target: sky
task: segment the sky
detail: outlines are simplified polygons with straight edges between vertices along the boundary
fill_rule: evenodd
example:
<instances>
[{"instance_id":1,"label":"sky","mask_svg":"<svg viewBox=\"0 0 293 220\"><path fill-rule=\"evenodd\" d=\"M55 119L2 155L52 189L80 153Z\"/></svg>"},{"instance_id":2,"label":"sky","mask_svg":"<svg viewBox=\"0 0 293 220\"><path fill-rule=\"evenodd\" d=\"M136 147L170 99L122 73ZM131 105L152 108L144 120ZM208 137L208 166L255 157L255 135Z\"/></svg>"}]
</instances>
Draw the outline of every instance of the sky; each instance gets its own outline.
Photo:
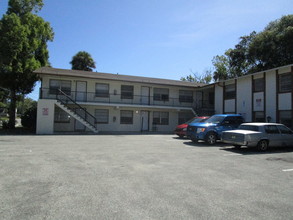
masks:
<instances>
[{"instance_id":1,"label":"sky","mask_svg":"<svg viewBox=\"0 0 293 220\"><path fill-rule=\"evenodd\" d=\"M71 69L70 61L77 52L84 51L90 53L96 63L95 71L100 72L170 79L177 80L194 72L200 74L213 67L211 62L214 56L223 54L227 50L234 47L238 42L240 36L247 35L253 31L260 32L270 22L280 18L284 15L293 14L293 0L209 0L205 1L199 0L44 0L44 7L38 14L51 24L55 34L53 42L48 42L48 47L50 56L49 60L52 66L56 68ZM0 0L0 15L6 13L9 0ZM38 100L38 84L35 90L28 97Z\"/></svg>"}]
</instances>

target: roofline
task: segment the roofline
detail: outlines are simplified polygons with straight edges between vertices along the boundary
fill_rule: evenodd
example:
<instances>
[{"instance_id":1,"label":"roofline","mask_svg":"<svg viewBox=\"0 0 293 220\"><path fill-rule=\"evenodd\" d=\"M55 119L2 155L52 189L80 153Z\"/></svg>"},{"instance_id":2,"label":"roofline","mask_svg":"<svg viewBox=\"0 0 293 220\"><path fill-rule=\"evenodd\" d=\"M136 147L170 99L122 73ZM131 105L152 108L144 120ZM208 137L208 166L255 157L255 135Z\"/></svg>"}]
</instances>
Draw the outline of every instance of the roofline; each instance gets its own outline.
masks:
<instances>
[{"instance_id":1,"label":"roofline","mask_svg":"<svg viewBox=\"0 0 293 220\"><path fill-rule=\"evenodd\" d=\"M247 77L256 75L266 72L270 71L274 71L282 68L292 67L293 65L293 64L289 64L287 65L278 67L271 69L269 69L261 71L254 73L249 74L237 77L225 80L222 80L214 83L212 84L217 84L225 82L232 80L239 79ZM209 85L211 85L210 83Z\"/></svg>"},{"instance_id":2,"label":"roofline","mask_svg":"<svg viewBox=\"0 0 293 220\"><path fill-rule=\"evenodd\" d=\"M132 79L134 80L128 79L122 79L108 78L100 77L97 75L96 77L92 76L79 74L79 72L83 72L88 73L88 71L76 70L63 69L59 68L46 67L42 67L38 69L37 69L33 72L39 75L56 76L60 77L63 76L77 78L98 79L116 81L132 82L137 83L152 84L163 85L174 86L190 88L201 88L201 87L209 85L209 84L198 83L186 82L191 84L187 85L181 84L176 85L176 82L181 83L186 83L183 81L170 79L156 78L147 77L141 76L135 76L129 75L119 74L119 76L126 77L132 77L137 79L138 80ZM156 81L152 82L139 81L138 79L153 80L157 80L170 81L175 83L173 84L166 83L154 82ZM95 73L99 74L109 74L109 76L113 76L117 75L112 73L96 72L90 72L91 74ZM43 71L47 68L49 68L56 72L49 72ZM67 71L69 74L63 74L57 71ZM75 75L71 75L70 76L70 72L77 74Z\"/></svg>"}]
</instances>

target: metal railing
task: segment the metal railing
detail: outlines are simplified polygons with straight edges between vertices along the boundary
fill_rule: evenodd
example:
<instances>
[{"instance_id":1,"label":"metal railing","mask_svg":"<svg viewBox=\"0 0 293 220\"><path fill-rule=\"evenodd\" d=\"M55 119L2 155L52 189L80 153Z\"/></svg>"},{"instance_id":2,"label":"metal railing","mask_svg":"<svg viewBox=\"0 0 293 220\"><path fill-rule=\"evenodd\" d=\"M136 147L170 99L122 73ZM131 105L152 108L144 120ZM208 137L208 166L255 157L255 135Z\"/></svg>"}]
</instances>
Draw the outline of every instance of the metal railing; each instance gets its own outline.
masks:
<instances>
[{"instance_id":1,"label":"metal railing","mask_svg":"<svg viewBox=\"0 0 293 220\"><path fill-rule=\"evenodd\" d=\"M55 98L69 109L72 111L87 122L92 126L95 128L96 128L96 118L91 114L84 108L77 103L67 94L63 91L59 89L57 90L59 91L55 91Z\"/></svg>"},{"instance_id":2,"label":"metal railing","mask_svg":"<svg viewBox=\"0 0 293 220\"><path fill-rule=\"evenodd\" d=\"M197 102L193 100L184 99L168 97L164 96L164 97L153 96L133 95L125 94L127 95L121 94L97 94L93 92L66 91L62 90L72 101L81 103L82 102L100 103L123 104L139 105L160 106L183 107L189 107L191 108L196 106ZM57 90L53 90L48 88L40 88L40 99L55 99L56 97Z\"/></svg>"}]
</instances>

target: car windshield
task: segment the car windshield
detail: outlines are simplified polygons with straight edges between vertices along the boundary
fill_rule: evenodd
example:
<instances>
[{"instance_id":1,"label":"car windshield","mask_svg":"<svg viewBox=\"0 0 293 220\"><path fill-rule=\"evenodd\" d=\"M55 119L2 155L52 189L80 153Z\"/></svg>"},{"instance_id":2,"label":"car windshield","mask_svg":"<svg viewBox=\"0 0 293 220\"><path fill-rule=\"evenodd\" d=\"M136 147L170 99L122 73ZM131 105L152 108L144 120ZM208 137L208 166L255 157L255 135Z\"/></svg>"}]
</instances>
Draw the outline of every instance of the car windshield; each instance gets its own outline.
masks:
<instances>
[{"instance_id":1,"label":"car windshield","mask_svg":"<svg viewBox=\"0 0 293 220\"><path fill-rule=\"evenodd\" d=\"M239 128L241 130L248 130L255 131L259 131L259 127L258 126L248 125L240 125Z\"/></svg>"},{"instance_id":2,"label":"car windshield","mask_svg":"<svg viewBox=\"0 0 293 220\"><path fill-rule=\"evenodd\" d=\"M190 119L188 123L196 123L203 122L207 119L199 118L195 118L191 120Z\"/></svg>"},{"instance_id":3,"label":"car windshield","mask_svg":"<svg viewBox=\"0 0 293 220\"><path fill-rule=\"evenodd\" d=\"M206 123L210 123L217 124L222 122L225 117L223 116L213 116L211 117L204 122Z\"/></svg>"}]
</instances>

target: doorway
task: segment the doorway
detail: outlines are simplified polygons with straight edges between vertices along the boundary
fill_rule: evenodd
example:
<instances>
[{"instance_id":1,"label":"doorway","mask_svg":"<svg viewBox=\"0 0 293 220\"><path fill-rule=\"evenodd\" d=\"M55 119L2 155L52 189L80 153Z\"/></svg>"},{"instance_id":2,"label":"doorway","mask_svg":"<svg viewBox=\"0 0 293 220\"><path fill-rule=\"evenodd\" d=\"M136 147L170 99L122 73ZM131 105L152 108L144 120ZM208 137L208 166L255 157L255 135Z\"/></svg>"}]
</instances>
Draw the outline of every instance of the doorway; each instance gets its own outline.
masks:
<instances>
[{"instance_id":1,"label":"doorway","mask_svg":"<svg viewBox=\"0 0 293 220\"><path fill-rule=\"evenodd\" d=\"M86 94L87 88L87 82L85 81L76 81L76 101L81 101L83 102L87 101L87 92Z\"/></svg>"},{"instance_id":2,"label":"doorway","mask_svg":"<svg viewBox=\"0 0 293 220\"><path fill-rule=\"evenodd\" d=\"M148 105L150 104L150 87L142 86L141 89L141 104Z\"/></svg>"},{"instance_id":3,"label":"doorway","mask_svg":"<svg viewBox=\"0 0 293 220\"><path fill-rule=\"evenodd\" d=\"M77 120L75 120L75 131L83 131L85 130L85 126L80 122ZM85 113L84 109L75 109L75 113L80 116L80 117L84 119L85 117Z\"/></svg>"},{"instance_id":4,"label":"doorway","mask_svg":"<svg viewBox=\"0 0 293 220\"><path fill-rule=\"evenodd\" d=\"M141 111L141 131L149 131L149 111Z\"/></svg>"}]
</instances>

